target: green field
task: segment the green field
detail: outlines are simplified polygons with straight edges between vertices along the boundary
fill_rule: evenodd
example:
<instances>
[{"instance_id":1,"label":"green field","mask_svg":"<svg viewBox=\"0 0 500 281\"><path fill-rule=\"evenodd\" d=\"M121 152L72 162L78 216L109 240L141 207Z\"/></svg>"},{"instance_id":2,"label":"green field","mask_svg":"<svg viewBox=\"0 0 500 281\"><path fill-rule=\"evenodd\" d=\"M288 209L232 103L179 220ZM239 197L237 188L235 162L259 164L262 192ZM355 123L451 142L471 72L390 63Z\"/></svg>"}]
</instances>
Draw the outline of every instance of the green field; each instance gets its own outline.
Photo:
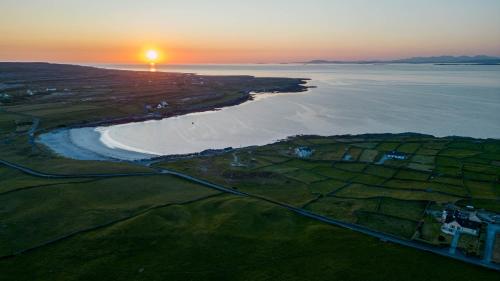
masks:
<instances>
[{"instance_id":1,"label":"green field","mask_svg":"<svg viewBox=\"0 0 500 281\"><path fill-rule=\"evenodd\" d=\"M157 209L108 227L83 233L62 241L13 258L0 261L1 280L225 280L385 280L420 280L496 280L497 273L427 253L384 243L366 236L306 219L270 205L253 200L228 196L219 196L187 204L179 204ZM390 270L380 264L390 264Z\"/></svg>"}]
</instances>

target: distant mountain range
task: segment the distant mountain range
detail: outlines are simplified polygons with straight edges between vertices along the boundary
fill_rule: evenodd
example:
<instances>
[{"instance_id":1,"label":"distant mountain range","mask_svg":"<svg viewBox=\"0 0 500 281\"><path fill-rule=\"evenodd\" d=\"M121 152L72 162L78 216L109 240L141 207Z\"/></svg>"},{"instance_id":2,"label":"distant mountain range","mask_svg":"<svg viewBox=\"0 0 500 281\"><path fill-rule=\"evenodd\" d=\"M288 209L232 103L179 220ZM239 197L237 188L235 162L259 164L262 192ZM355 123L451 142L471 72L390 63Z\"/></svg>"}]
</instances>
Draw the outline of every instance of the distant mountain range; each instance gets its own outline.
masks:
<instances>
[{"instance_id":1,"label":"distant mountain range","mask_svg":"<svg viewBox=\"0 0 500 281\"><path fill-rule=\"evenodd\" d=\"M483 55L479 55L477 56L444 56L422 57L416 57L394 60L383 60L349 61L340 61L318 60L313 60L305 62L299 62L305 64L333 64L331 63L340 64L363 64L386 63L396 63L419 64L463 64L486 65L496 65L500 64L500 57L495 57Z\"/></svg>"}]
</instances>

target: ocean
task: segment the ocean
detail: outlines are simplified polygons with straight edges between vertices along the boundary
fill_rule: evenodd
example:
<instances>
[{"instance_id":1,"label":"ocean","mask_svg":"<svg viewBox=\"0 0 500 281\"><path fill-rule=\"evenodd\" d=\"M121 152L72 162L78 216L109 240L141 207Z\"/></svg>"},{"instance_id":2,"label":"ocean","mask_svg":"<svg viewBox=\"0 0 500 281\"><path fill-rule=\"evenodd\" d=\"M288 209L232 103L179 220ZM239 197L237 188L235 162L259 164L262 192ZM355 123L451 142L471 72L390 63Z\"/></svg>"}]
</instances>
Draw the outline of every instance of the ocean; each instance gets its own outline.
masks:
<instances>
[{"instance_id":1,"label":"ocean","mask_svg":"<svg viewBox=\"0 0 500 281\"><path fill-rule=\"evenodd\" d=\"M194 153L209 149L234 148L267 144L291 136L307 134L330 135L415 132L437 136L459 136L481 138L500 138L500 66L405 64L376 64L372 65L352 64L312 65L284 64L280 65L171 65L157 66L157 71L184 72L211 75L252 75L262 77L282 77L311 78L309 85L316 87L302 93L256 94L254 100L238 105L210 111L157 120L95 128L73 129L74 140L92 131L103 150L98 149L95 142L88 149L112 157L123 158L123 151L133 151L145 155L165 155ZM98 65L106 68L137 70L148 70L146 65ZM113 150L121 151L119 155L113 155ZM82 148L86 143L78 143Z\"/></svg>"}]
</instances>

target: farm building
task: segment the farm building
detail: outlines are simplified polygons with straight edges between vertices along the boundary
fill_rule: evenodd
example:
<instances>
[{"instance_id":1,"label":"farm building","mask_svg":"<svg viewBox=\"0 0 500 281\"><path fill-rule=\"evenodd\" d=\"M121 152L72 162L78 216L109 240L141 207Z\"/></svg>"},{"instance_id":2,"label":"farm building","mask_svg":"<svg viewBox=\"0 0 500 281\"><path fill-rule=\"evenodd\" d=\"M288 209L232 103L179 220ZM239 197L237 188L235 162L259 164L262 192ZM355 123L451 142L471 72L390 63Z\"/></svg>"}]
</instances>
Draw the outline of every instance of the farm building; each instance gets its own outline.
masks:
<instances>
[{"instance_id":1,"label":"farm building","mask_svg":"<svg viewBox=\"0 0 500 281\"><path fill-rule=\"evenodd\" d=\"M403 153L395 151L392 151L386 154L386 156L387 158L397 160L405 160L407 159L407 155Z\"/></svg>"},{"instance_id":2,"label":"farm building","mask_svg":"<svg viewBox=\"0 0 500 281\"><path fill-rule=\"evenodd\" d=\"M295 154L300 158L307 158L311 156L313 152L313 150L311 148L307 147L299 147L295 149Z\"/></svg>"},{"instance_id":3,"label":"farm building","mask_svg":"<svg viewBox=\"0 0 500 281\"><path fill-rule=\"evenodd\" d=\"M470 212L457 210L445 209L442 214L442 224L441 228L442 232L448 234L453 235L457 232L478 236L482 221L476 216L475 212Z\"/></svg>"}]
</instances>

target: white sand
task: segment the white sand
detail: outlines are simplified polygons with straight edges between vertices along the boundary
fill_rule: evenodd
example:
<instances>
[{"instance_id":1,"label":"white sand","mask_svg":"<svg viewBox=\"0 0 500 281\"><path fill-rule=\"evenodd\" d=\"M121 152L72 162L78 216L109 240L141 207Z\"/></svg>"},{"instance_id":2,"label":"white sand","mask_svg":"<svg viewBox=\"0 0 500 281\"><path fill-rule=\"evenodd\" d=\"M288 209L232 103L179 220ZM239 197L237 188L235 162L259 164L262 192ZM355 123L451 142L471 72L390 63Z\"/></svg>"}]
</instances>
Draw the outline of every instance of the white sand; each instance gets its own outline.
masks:
<instances>
[{"instance_id":1,"label":"white sand","mask_svg":"<svg viewBox=\"0 0 500 281\"><path fill-rule=\"evenodd\" d=\"M98 130L98 128L78 128L74 129L66 129L56 130L39 136L37 142L45 145L59 155L62 156L73 159L82 160L97 160L101 161L106 160L125 160L130 161L144 159L148 159L157 156L157 155L148 154L125 150L119 148L106 146L104 142L101 141L101 134Z\"/></svg>"}]
</instances>

